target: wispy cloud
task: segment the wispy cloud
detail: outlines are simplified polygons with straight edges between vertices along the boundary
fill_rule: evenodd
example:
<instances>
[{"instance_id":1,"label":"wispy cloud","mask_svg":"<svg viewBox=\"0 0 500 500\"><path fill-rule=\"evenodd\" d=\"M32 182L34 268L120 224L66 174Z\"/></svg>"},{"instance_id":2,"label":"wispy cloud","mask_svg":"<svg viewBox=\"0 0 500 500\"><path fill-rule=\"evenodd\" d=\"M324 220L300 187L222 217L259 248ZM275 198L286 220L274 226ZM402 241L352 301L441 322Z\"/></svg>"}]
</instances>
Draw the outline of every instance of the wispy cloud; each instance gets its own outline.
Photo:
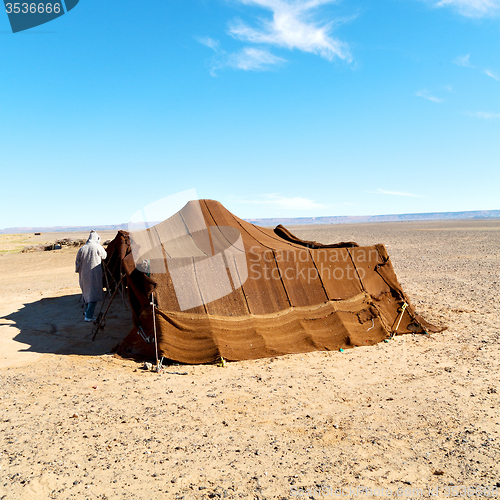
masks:
<instances>
[{"instance_id":1,"label":"wispy cloud","mask_svg":"<svg viewBox=\"0 0 500 500\"><path fill-rule=\"evenodd\" d=\"M285 59L276 56L264 49L260 49L251 47L244 47L241 51L229 54L222 50L218 41L209 38L198 40L202 43L213 50L216 54L210 63L210 69L212 76L216 76L218 70L228 67L248 71L260 71L267 70L274 66L286 62Z\"/></svg>"},{"instance_id":2,"label":"wispy cloud","mask_svg":"<svg viewBox=\"0 0 500 500\"><path fill-rule=\"evenodd\" d=\"M500 0L441 0L436 2L433 0L436 7L450 7L455 9L460 14L467 17L476 17L495 16L500 13Z\"/></svg>"},{"instance_id":3,"label":"wispy cloud","mask_svg":"<svg viewBox=\"0 0 500 500\"><path fill-rule=\"evenodd\" d=\"M307 198L297 197L287 197L276 193L270 194L263 194L254 199L239 199L237 198L231 201L243 204L259 205L264 206L269 208L291 210L306 210L327 208L328 205L321 204Z\"/></svg>"},{"instance_id":4,"label":"wispy cloud","mask_svg":"<svg viewBox=\"0 0 500 500\"><path fill-rule=\"evenodd\" d=\"M228 56L227 65L241 70L250 71L265 70L280 63L284 63L285 59L276 56L266 50L249 47L245 47L240 52L231 54Z\"/></svg>"},{"instance_id":5,"label":"wispy cloud","mask_svg":"<svg viewBox=\"0 0 500 500\"><path fill-rule=\"evenodd\" d=\"M470 58L470 54L467 55L458 57L452 62L460 66L468 67L470 68L474 68L474 66L470 63L469 58ZM481 70L479 67L479 70L483 72L489 77L497 81L500 81L500 76L497 74L488 69Z\"/></svg>"},{"instance_id":6,"label":"wispy cloud","mask_svg":"<svg viewBox=\"0 0 500 500\"><path fill-rule=\"evenodd\" d=\"M257 18L250 24L240 19L231 20L228 27L228 34L234 38L248 44L238 52L228 53L221 49L219 42L209 38L198 39L200 42L215 51L216 55L212 62L212 73L224 67L230 67L247 71L264 70L269 69L287 61L282 57L278 57L271 52L272 48L278 49L297 50L318 55L330 61L337 58L351 63L352 59L348 45L332 36L335 27L349 19L321 19L318 15L318 9L322 6L334 3L339 0L233 0L242 4L262 9L270 12L271 16L267 18Z\"/></svg>"},{"instance_id":7,"label":"wispy cloud","mask_svg":"<svg viewBox=\"0 0 500 500\"><path fill-rule=\"evenodd\" d=\"M423 90L416 92L415 96L421 97L428 100L436 103L440 103L443 102L443 99L436 97L432 95L426 91L424 90Z\"/></svg>"},{"instance_id":8,"label":"wispy cloud","mask_svg":"<svg viewBox=\"0 0 500 500\"><path fill-rule=\"evenodd\" d=\"M473 67L471 63L470 62L470 54L466 54L468 55L460 56L459 56L453 60L453 63L460 66L468 67L472 68Z\"/></svg>"},{"instance_id":9,"label":"wispy cloud","mask_svg":"<svg viewBox=\"0 0 500 500\"><path fill-rule=\"evenodd\" d=\"M334 21L322 22L315 22L312 18L313 11L322 5L335 2L332 0L238 0L244 4L257 6L272 12L272 19L261 19L258 27L252 27L240 20L236 20L230 23L229 32L232 36L246 42L261 44L265 44L317 54L326 59L332 60L337 57L341 59L351 61L351 56L347 44L331 37L335 25Z\"/></svg>"},{"instance_id":10,"label":"wispy cloud","mask_svg":"<svg viewBox=\"0 0 500 500\"><path fill-rule=\"evenodd\" d=\"M216 52L221 52L220 45L219 41L213 39L209 37L201 37L197 39L199 42L215 51Z\"/></svg>"},{"instance_id":11,"label":"wispy cloud","mask_svg":"<svg viewBox=\"0 0 500 500\"><path fill-rule=\"evenodd\" d=\"M490 77L498 81L500 81L500 77L489 70L485 70L485 74Z\"/></svg>"},{"instance_id":12,"label":"wispy cloud","mask_svg":"<svg viewBox=\"0 0 500 500\"><path fill-rule=\"evenodd\" d=\"M500 118L500 113L488 112L470 112L472 113L467 113L469 116L482 119L496 119Z\"/></svg>"},{"instance_id":13,"label":"wispy cloud","mask_svg":"<svg viewBox=\"0 0 500 500\"><path fill-rule=\"evenodd\" d=\"M382 189L378 188L380 189L378 189L374 191L368 191L368 193L375 194L398 196L408 197L421 198L425 197L425 196L406 192L390 191Z\"/></svg>"}]
</instances>

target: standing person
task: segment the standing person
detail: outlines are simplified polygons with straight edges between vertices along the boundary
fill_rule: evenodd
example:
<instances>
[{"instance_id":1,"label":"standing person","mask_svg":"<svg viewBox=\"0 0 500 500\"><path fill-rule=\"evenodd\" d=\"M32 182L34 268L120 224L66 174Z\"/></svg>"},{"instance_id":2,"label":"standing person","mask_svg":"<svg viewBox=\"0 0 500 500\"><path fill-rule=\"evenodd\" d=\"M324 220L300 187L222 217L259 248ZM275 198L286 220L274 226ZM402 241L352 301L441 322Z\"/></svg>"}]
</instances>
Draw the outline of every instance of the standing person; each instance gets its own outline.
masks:
<instances>
[{"instance_id":1,"label":"standing person","mask_svg":"<svg viewBox=\"0 0 500 500\"><path fill-rule=\"evenodd\" d=\"M94 230L92 230L85 245L78 250L75 265L75 272L79 272L79 282L85 304L85 321L90 322L94 320L94 312L97 302L103 300L102 266L101 262L107 255L105 250L100 244L100 238Z\"/></svg>"}]
</instances>

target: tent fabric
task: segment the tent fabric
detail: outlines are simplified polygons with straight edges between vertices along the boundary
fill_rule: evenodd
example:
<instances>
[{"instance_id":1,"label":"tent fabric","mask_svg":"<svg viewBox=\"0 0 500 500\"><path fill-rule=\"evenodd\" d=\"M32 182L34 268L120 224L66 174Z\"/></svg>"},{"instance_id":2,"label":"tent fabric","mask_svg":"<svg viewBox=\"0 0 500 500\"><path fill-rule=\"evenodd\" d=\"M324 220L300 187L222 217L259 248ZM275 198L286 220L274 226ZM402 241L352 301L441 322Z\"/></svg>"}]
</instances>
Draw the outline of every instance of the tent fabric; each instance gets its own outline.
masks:
<instances>
[{"instance_id":1,"label":"tent fabric","mask_svg":"<svg viewBox=\"0 0 500 500\"><path fill-rule=\"evenodd\" d=\"M362 247L352 242L329 245L301 240L281 225L273 230L253 225L233 215L218 202L211 200L192 201L172 217L148 229L132 233L120 231L108 247L107 266L118 280L122 274L127 284L134 326L115 351L122 356L154 356L155 330L159 356L185 363L208 363L218 359L241 360L320 350L330 350L375 344L395 334L442 331L418 315L400 286L384 244ZM152 299L156 305L153 323ZM400 311L406 302L406 310Z\"/></svg>"}]
</instances>

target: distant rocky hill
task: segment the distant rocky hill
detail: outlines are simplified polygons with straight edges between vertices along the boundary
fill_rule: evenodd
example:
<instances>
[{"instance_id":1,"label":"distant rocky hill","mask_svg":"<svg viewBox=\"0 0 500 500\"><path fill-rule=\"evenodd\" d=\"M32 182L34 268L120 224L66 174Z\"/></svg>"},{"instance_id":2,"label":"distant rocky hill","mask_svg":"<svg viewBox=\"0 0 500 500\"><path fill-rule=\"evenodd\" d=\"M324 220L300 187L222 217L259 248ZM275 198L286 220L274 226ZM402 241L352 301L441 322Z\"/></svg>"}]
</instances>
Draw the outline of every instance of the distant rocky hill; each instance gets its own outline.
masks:
<instances>
[{"instance_id":1,"label":"distant rocky hill","mask_svg":"<svg viewBox=\"0 0 500 500\"><path fill-rule=\"evenodd\" d=\"M500 218L500 210L490 210L486 211L441 212L407 214L399 214L368 216L335 216L315 217L293 218L276 218L244 219L254 224L264 226L275 226L279 224L288 225L332 224L366 223L375 222L421 221L434 220L440 220L484 218Z\"/></svg>"},{"instance_id":2,"label":"distant rocky hill","mask_svg":"<svg viewBox=\"0 0 500 500\"><path fill-rule=\"evenodd\" d=\"M442 212L407 214L377 215L375 216L334 216L314 217L292 218L272 218L244 219L253 224L264 226L274 226L281 224L286 226L299 225L322 224L338 224L359 223L382 222L415 221L441 220L462 219L500 218L500 210L486 210L482 211ZM92 229L103 231L104 230L127 230L128 225L126 223L115 225L87 226L67 226L45 227L13 227L0 230L0 234L11 234L43 232L58 232L89 231Z\"/></svg>"}]
</instances>

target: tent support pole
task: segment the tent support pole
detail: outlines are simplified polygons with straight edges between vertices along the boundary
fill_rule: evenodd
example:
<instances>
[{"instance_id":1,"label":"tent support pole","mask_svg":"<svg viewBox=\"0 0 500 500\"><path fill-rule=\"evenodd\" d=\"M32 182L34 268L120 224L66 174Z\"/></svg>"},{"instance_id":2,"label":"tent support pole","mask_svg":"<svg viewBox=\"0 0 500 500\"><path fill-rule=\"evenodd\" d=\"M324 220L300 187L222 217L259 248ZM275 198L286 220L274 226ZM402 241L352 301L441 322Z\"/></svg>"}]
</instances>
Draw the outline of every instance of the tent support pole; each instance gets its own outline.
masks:
<instances>
[{"instance_id":1,"label":"tent support pole","mask_svg":"<svg viewBox=\"0 0 500 500\"><path fill-rule=\"evenodd\" d=\"M104 270L104 274L103 272L105 278L108 295L111 295L110 287L110 283L108 277L108 275L109 271L105 262L106 261L102 261L102 265Z\"/></svg>"},{"instance_id":2,"label":"tent support pole","mask_svg":"<svg viewBox=\"0 0 500 500\"><path fill-rule=\"evenodd\" d=\"M98 315L98 321L96 329L93 336L92 341L94 341L96 337L96 336L100 329L104 329L105 323L105 317L112 303L115 296L119 289L117 285L109 302L105 312L102 315L102 310L104 305L104 301L102 305L100 313ZM121 284L125 276L126 275L122 275L118 285Z\"/></svg>"},{"instance_id":3,"label":"tent support pole","mask_svg":"<svg viewBox=\"0 0 500 500\"><path fill-rule=\"evenodd\" d=\"M159 357L158 352L157 333L156 326L155 313L155 309L154 294L152 291L151 298L152 298L151 302L153 319L153 325L154 335L155 345L156 365L157 369L159 366Z\"/></svg>"},{"instance_id":4,"label":"tent support pole","mask_svg":"<svg viewBox=\"0 0 500 500\"><path fill-rule=\"evenodd\" d=\"M401 306L401 311L399 316L399 320L398 320L395 328L393 333L391 337L394 337L396 334L401 322L403 316L406 309L408 305L405 301L402 307Z\"/></svg>"},{"instance_id":5,"label":"tent support pole","mask_svg":"<svg viewBox=\"0 0 500 500\"><path fill-rule=\"evenodd\" d=\"M102 263L104 268L106 281L109 292L110 286L109 277L112 280L116 287L118 287L121 289L119 291L125 308L128 310L128 307L125 300L125 288L122 279L118 284L111 271L104 261ZM123 268L121 260L120 263L120 276L124 275L123 274ZM111 292L108 293L111 295Z\"/></svg>"},{"instance_id":6,"label":"tent support pole","mask_svg":"<svg viewBox=\"0 0 500 500\"><path fill-rule=\"evenodd\" d=\"M120 287L121 288L120 293L122 300L126 310L128 310L128 307L126 303L125 296L126 291L125 286L125 284L122 280ZM124 261L120 260L120 275L122 275L124 274L123 267L123 262Z\"/></svg>"}]
</instances>

